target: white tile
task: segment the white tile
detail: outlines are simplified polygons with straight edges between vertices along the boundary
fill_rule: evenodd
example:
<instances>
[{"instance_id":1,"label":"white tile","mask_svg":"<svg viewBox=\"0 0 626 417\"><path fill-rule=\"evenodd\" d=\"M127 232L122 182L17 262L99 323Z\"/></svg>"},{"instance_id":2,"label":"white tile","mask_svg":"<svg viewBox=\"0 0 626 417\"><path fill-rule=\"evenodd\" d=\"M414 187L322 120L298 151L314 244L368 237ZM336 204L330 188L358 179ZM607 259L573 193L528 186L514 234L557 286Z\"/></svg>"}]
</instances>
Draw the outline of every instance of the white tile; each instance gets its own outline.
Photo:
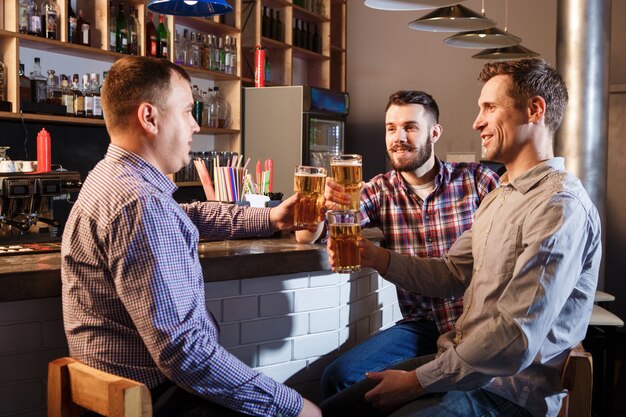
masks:
<instances>
[{"instance_id":1,"label":"white tile","mask_svg":"<svg viewBox=\"0 0 626 417\"><path fill-rule=\"evenodd\" d=\"M295 274L247 279L241 281L241 294L263 294L295 289L306 288L309 283L309 273L301 273L299 274Z\"/></svg>"},{"instance_id":2,"label":"white tile","mask_svg":"<svg viewBox=\"0 0 626 417\"><path fill-rule=\"evenodd\" d=\"M249 346L245 346L234 348L229 348L228 351L249 367L254 367L258 366L258 360L257 345L251 345Z\"/></svg>"},{"instance_id":3,"label":"white tile","mask_svg":"<svg viewBox=\"0 0 626 417\"><path fill-rule=\"evenodd\" d=\"M338 332L331 332L327 333L317 334L294 338L293 342L294 346L294 359L302 359L324 355L337 349L339 345L339 341Z\"/></svg>"},{"instance_id":4,"label":"white tile","mask_svg":"<svg viewBox=\"0 0 626 417\"><path fill-rule=\"evenodd\" d=\"M382 326L382 313L379 309L379 311L375 312L371 315L370 316L370 324L369 322L370 330L369 328L370 334L378 331Z\"/></svg>"},{"instance_id":5,"label":"white tile","mask_svg":"<svg viewBox=\"0 0 626 417\"><path fill-rule=\"evenodd\" d=\"M258 317L258 296L248 296L246 297L242 297L230 298L223 300L223 322L229 322L253 319Z\"/></svg>"},{"instance_id":6,"label":"white tile","mask_svg":"<svg viewBox=\"0 0 626 417\"><path fill-rule=\"evenodd\" d=\"M359 320L370 315L373 312L378 310L378 303L376 294L370 294L365 297L357 300L350 304L350 322L358 321Z\"/></svg>"},{"instance_id":7,"label":"white tile","mask_svg":"<svg viewBox=\"0 0 626 417\"><path fill-rule=\"evenodd\" d=\"M340 308L333 308L324 310L316 311L309 313L310 321L310 333L316 333L334 330L338 330L340 326Z\"/></svg>"},{"instance_id":8,"label":"white tile","mask_svg":"<svg viewBox=\"0 0 626 417\"><path fill-rule=\"evenodd\" d=\"M317 287L324 286L339 285L341 282L341 278L339 274L327 271L321 271L315 272L310 274L310 287Z\"/></svg>"},{"instance_id":9,"label":"white tile","mask_svg":"<svg viewBox=\"0 0 626 417\"><path fill-rule=\"evenodd\" d=\"M395 304L393 307L393 313L394 321L396 321L396 322L403 319L403 317L399 304Z\"/></svg>"},{"instance_id":10,"label":"white tile","mask_svg":"<svg viewBox=\"0 0 626 417\"><path fill-rule=\"evenodd\" d=\"M307 360L300 360L282 364L267 366L260 367L254 368L258 371L270 377L279 382L284 383L295 375L299 372L306 368L307 364Z\"/></svg>"},{"instance_id":11,"label":"white tile","mask_svg":"<svg viewBox=\"0 0 626 417\"><path fill-rule=\"evenodd\" d=\"M231 347L236 346L240 344L240 323L234 323L228 324L220 325L220 344L225 347Z\"/></svg>"},{"instance_id":12,"label":"white tile","mask_svg":"<svg viewBox=\"0 0 626 417\"><path fill-rule=\"evenodd\" d=\"M350 323L350 306L348 305L342 305L340 308L340 327L345 327L349 325Z\"/></svg>"},{"instance_id":13,"label":"white tile","mask_svg":"<svg viewBox=\"0 0 626 417\"><path fill-rule=\"evenodd\" d=\"M288 339L283 341L260 344L259 347L259 366L265 366L292 361L292 339Z\"/></svg>"},{"instance_id":14,"label":"white tile","mask_svg":"<svg viewBox=\"0 0 626 417\"><path fill-rule=\"evenodd\" d=\"M317 288L301 290L295 292L294 303L294 311L299 312L308 311L334 307L339 307L339 295L340 291L339 287L323 287L321 288Z\"/></svg>"},{"instance_id":15,"label":"white tile","mask_svg":"<svg viewBox=\"0 0 626 417\"><path fill-rule=\"evenodd\" d=\"M354 345L355 343L355 326L351 326L341 329L339 332L339 342L341 350L344 350Z\"/></svg>"},{"instance_id":16,"label":"white tile","mask_svg":"<svg viewBox=\"0 0 626 417\"><path fill-rule=\"evenodd\" d=\"M347 283L342 283L339 288L340 288L340 305L345 305L349 303L351 301L352 289L353 284L349 282L345 282ZM356 289L355 287L354 293L356 293Z\"/></svg>"},{"instance_id":17,"label":"white tile","mask_svg":"<svg viewBox=\"0 0 626 417\"><path fill-rule=\"evenodd\" d=\"M294 292L283 292L275 294L260 295L260 317L265 317L279 315L283 315L291 313L294 311L293 306Z\"/></svg>"},{"instance_id":18,"label":"white tile","mask_svg":"<svg viewBox=\"0 0 626 417\"><path fill-rule=\"evenodd\" d=\"M297 314L287 316L256 320L241 323L241 339L243 344L270 341L279 341L294 336L303 335L308 333L308 314Z\"/></svg>"},{"instance_id":19,"label":"white tile","mask_svg":"<svg viewBox=\"0 0 626 417\"><path fill-rule=\"evenodd\" d=\"M381 310L382 316L382 327L386 328L387 327L395 323L393 315L393 311L397 304L395 305L390 305L386 306Z\"/></svg>"},{"instance_id":20,"label":"white tile","mask_svg":"<svg viewBox=\"0 0 626 417\"><path fill-rule=\"evenodd\" d=\"M369 274L368 276L364 276L356 280L353 284L356 283L356 296L357 298L361 298L365 296L370 293L370 279Z\"/></svg>"},{"instance_id":21,"label":"white tile","mask_svg":"<svg viewBox=\"0 0 626 417\"><path fill-rule=\"evenodd\" d=\"M233 280L229 281L225 281L213 282L205 283L205 297L207 300L214 299L219 299L225 297L235 296L240 294L240 280Z\"/></svg>"},{"instance_id":22,"label":"white tile","mask_svg":"<svg viewBox=\"0 0 626 417\"><path fill-rule=\"evenodd\" d=\"M398 299L397 296L397 292L395 286L388 286L377 291L377 295L378 301L381 306L387 306L392 304L397 303Z\"/></svg>"},{"instance_id":23,"label":"white tile","mask_svg":"<svg viewBox=\"0 0 626 417\"><path fill-rule=\"evenodd\" d=\"M371 334L370 329L370 322L369 317L365 317L357 322L356 325L356 342L358 343L365 339Z\"/></svg>"},{"instance_id":24,"label":"white tile","mask_svg":"<svg viewBox=\"0 0 626 417\"><path fill-rule=\"evenodd\" d=\"M210 300L206 302L206 304L207 309L211 312L217 322L221 322L223 321L222 310L222 300Z\"/></svg>"}]
</instances>

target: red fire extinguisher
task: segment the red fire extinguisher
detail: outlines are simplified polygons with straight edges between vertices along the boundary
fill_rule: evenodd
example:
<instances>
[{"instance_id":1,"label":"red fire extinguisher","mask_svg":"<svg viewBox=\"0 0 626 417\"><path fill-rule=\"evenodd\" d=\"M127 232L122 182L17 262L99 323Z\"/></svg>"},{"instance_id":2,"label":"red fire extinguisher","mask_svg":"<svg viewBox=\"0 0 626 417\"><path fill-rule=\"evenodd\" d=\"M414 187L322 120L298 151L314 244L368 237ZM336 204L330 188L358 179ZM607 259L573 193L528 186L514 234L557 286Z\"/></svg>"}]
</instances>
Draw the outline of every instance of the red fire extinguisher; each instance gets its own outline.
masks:
<instances>
[{"instance_id":1,"label":"red fire extinguisher","mask_svg":"<svg viewBox=\"0 0 626 417\"><path fill-rule=\"evenodd\" d=\"M265 71L266 51L261 45L257 45L255 49L255 87L265 87Z\"/></svg>"}]
</instances>

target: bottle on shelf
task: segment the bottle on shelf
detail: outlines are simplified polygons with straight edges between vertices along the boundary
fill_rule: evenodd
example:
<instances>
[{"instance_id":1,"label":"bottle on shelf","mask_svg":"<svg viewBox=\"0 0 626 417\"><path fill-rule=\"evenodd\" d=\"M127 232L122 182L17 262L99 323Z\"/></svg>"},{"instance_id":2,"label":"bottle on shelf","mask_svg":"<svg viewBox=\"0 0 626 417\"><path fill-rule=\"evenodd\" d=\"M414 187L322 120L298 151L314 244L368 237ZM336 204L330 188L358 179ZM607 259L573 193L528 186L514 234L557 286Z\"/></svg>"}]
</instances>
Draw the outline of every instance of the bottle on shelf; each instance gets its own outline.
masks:
<instances>
[{"instance_id":1,"label":"bottle on shelf","mask_svg":"<svg viewBox=\"0 0 626 417\"><path fill-rule=\"evenodd\" d=\"M225 39L224 50L224 61L225 63L224 68L224 72L229 73L227 74L232 74L232 66L231 62L232 58L231 37L227 35L226 35Z\"/></svg>"},{"instance_id":2,"label":"bottle on shelf","mask_svg":"<svg viewBox=\"0 0 626 417\"><path fill-rule=\"evenodd\" d=\"M211 97L211 93L212 89L209 88L208 92L203 90L202 94L203 108L202 119L204 126L209 126L209 119L210 103L212 99Z\"/></svg>"},{"instance_id":3,"label":"bottle on shelf","mask_svg":"<svg viewBox=\"0 0 626 417\"><path fill-rule=\"evenodd\" d=\"M84 74L83 76L81 93L82 91L83 95L84 116L86 117L93 118L93 95L91 94L91 90L89 80L89 74Z\"/></svg>"},{"instance_id":4,"label":"bottle on shelf","mask_svg":"<svg viewBox=\"0 0 626 417\"><path fill-rule=\"evenodd\" d=\"M28 11L28 0L19 0L18 7L18 31L21 33L28 33L29 18Z\"/></svg>"},{"instance_id":5,"label":"bottle on shelf","mask_svg":"<svg viewBox=\"0 0 626 417\"><path fill-rule=\"evenodd\" d=\"M185 28L183 31L183 37L181 41L181 49L183 61L183 65L192 66L193 62L191 44L188 37L188 29Z\"/></svg>"},{"instance_id":6,"label":"bottle on shelf","mask_svg":"<svg viewBox=\"0 0 626 417\"><path fill-rule=\"evenodd\" d=\"M61 75L61 92L62 96L61 99L61 103L66 109L66 114L70 115L74 115L74 98L72 90L70 87L70 83L65 75Z\"/></svg>"},{"instance_id":7,"label":"bottle on shelf","mask_svg":"<svg viewBox=\"0 0 626 417\"><path fill-rule=\"evenodd\" d=\"M90 93L92 97L93 103L93 118L102 118L102 112L101 99L100 86L97 73L90 73Z\"/></svg>"},{"instance_id":8,"label":"bottle on shelf","mask_svg":"<svg viewBox=\"0 0 626 417\"><path fill-rule=\"evenodd\" d=\"M70 43L78 43L77 26L77 17L71 5L71 0L68 0L67 4L68 22L68 37L67 41Z\"/></svg>"},{"instance_id":9,"label":"bottle on shelf","mask_svg":"<svg viewBox=\"0 0 626 417\"><path fill-rule=\"evenodd\" d=\"M139 55L138 34L138 27L139 23L137 17L137 11L134 6L130 6L128 18L127 22L128 32L128 53L132 55Z\"/></svg>"},{"instance_id":10,"label":"bottle on shelf","mask_svg":"<svg viewBox=\"0 0 626 417\"><path fill-rule=\"evenodd\" d=\"M218 37L215 35L209 35L212 37L213 41L213 57L212 62L213 64L211 69L214 71L220 71L221 50L220 49L218 41Z\"/></svg>"},{"instance_id":11,"label":"bottle on shelf","mask_svg":"<svg viewBox=\"0 0 626 417\"><path fill-rule=\"evenodd\" d=\"M210 44L210 35L206 34L208 35L203 36L203 48L202 67L206 69L211 69L211 57L212 59ZM206 121L206 118L202 119Z\"/></svg>"},{"instance_id":12,"label":"bottle on shelf","mask_svg":"<svg viewBox=\"0 0 626 417\"><path fill-rule=\"evenodd\" d=\"M228 102L221 93L218 86L215 86L213 90L215 95L214 94L214 99L217 103L217 128L229 128L231 124L231 108Z\"/></svg>"},{"instance_id":13,"label":"bottle on shelf","mask_svg":"<svg viewBox=\"0 0 626 417\"><path fill-rule=\"evenodd\" d=\"M220 36L218 39L219 59L219 69L217 69L221 72L225 72L226 68L226 50L224 44L224 38Z\"/></svg>"},{"instance_id":14,"label":"bottle on shelf","mask_svg":"<svg viewBox=\"0 0 626 417\"><path fill-rule=\"evenodd\" d=\"M35 36L43 36L42 20L41 16L37 10L37 6L35 0L28 0L27 6L28 26L28 34Z\"/></svg>"},{"instance_id":15,"label":"bottle on shelf","mask_svg":"<svg viewBox=\"0 0 626 417\"><path fill-rule=\"evenodd\" d=\"M189 65L193 67L198 68L199 67L200 53L199 45L197 39L197 35L200 35L193 32L191 32L191 49L190 60Z\"/></svg>"},{"instance_id":16,"label":"bottle on shelf","mask_svg":"<svg viewBox=\"0 0 626 417\"><path fill-rule=\"evenodd\" d=\"M145 43L145 52L146 56L151 57L157 57L157 49L158 51L157 42L157 31L155 26L153 22L153 16L152 12L148 11L147 16Z\"/></svg>"},{"instance_id":17,"label":"bottle on shelf","mask_svg":"<svg viewBox=\"0 0 626 417\"><path fill-rule=\"evenodd\" d=\"M159 25L157 29L157 57L164 59L169 59L169 55L168 44L169 43L168 34L165 23L165 17L162 13L159 17Z\"/></svg>"},{"instance_id":18,"label":"bottle on shelf","mask_svg":"<svg viewBox=\"0 0 626 417\"><path fill-rule=\"evenodd\" d=\"M115 7L112 1L110 0L109 3L109 51L116 52L117 48L116 43L117 34L117 30L116 21L117 23Z\"/></svg>"},{"instance_id":19,"label":"bottle on shelf","mask_svg":"<svg viewBox=\"0 0 626 417\"><path fill-rule=\"evenodd\" d=\"M84 11L80 8L77 20L77 36L78 44L86 46L91 46L91 28L89 23L84 18Z\"/></svg>"},{"instance_id":20,"label":"bottle on shelf","mask_svg":"<svg viewBox=\"0 0 626 417\"><path fill-rule=\"evenodd\" d=\"M116 18L116 52L121 53L128 53L128 29L126 19L124 12L124 4L119 2L118 7L118 12Z\"/></svg>"},{"instance_id":21,"label":"bottle on shelf","mask_svg":"<svg viewBox=\"0 0 626 417\"><path fill-rule=\"evenodd\" d=\"M19 91L20 101L32 101L32 95L31 90L32 92L31 82L29 78L25 74L25 68L24 64L20 62L19 65Z\"/></svg>"},{"instance_id":22,"label":"bottle on shelf","mask_svg":"<svg viewBox=\"0 0 626 417\"><path fill-rule=\"evenodd\" d=\"M194 85L192 89L192 95L194 102L192 113L193 116L199 126L202 126L203 104L202 97L199 89L197 85Z\"/></svg>"},{"instance_id":23,"label":"bottle on shelf","mask_svg":"<svg viewBox=\"0 0 626 417\"><path fill-rule=\"evenodd\" d=\"M298 28L298 19L294 17L293 21L292 38L292 45L296 47L300 47L300 34Z\"/></svg>"},{"instance_id":24,"label":"bottle on shelf","mask_svg":"<svg viewBox=\"0 0 626 417\"><path fill-rule=\"evenodd\" d=\"M71 87L73 96L73 116L83 117L85 116L84 103L84 96L80 88L79 81L79 74L73 74L72 79L72 83Z\"/></svg>"},{"instance_id":25,"label":"bottle on shelf","mask_svg":"<svg viewBox=\"0 0 626 417\"><path fill-rule=\"evenodd\" d=\"M177 65L183 65L184 60L183 59L183 51L181 39L177 30L174 33L174 52L175 50L174 63Z\"/></svg>"},{"instance_id":26,"label":"bottle on shelf","mask_svg":"<svg viewBox=\"0 0 626 417\"><path fill-rule=\"evenodd\" d=\"M276 36L275 39L282 42L284 41L284 25L280 17L280 11L276 11L275 32Z\"/></svg>"},{"instance_id":27,"label":"bottle on shelf","mask_svg":"<svg viewBox=\"0 0 626 417\"><path fill-rule=\"evenodd\" d=\"M0 56L0 101L8 101L8 97L7 68L3 61L4 61L2 56Z\"/></svg>"},{"instance_id":28,"label":"bottle on shelf","mask_svg":"<svg viewBox=\"0 0 626 417\"><path fill-rule=\"evenodd\" d=\"M47 103L62 105L62 100L61 91L58 87L57 76L55 75L55 71L51 69L47 71L48 75L47 80L46 90L47 94Z\"/></svg>"},{"instance_id":29,"label":"bottle on shelf","mask_svg":"<svg viewBox=\"0 0 626 417\"><path fill-rule=\"evenodd\" d=\"M270 29L269 31L270 24L270 20L268 7L267 6L263 6L262 23L262 28L261 35L264 37L269 37Z\"/></svg>"},{"instance_id":30,"label":"bottle on shelf","mask_svg":"<svg viewBox=\"0 0 626 417\"><path fill-rule=\"evenodd\" d=\"M276 21L274 15L275 10L270 8L269 28L269 38L274 39L276 39Z\"/></svg>"},{"instance_id":31,"label":"bottle on shelf","mask_svg":"<svg viewBox=\"0 0 626 417\"><path fill-rule=\"evenodd\" d=\"M316 23L314 26L314 32L312 36L312 44L311 44L313 52L321 53L321 40L318 31L318 27Z\"/></svg>"},{"instance_id":32,"label":"bottle on shelf","mask_svg":"<svg viewBox=\"0 0 626 417\"><path fill-rule=\"evenodd\" d=\"M237 41L236 37L231 37L231 70L230 74L236 75L237 73L238 58Z\"/></svg>"},{"instance_id":33,"label":"bottle on shelf","mask_svg":"<svg viewBox=\"0 0 626 417\"><path fill-rule=\"evenodd\" d=\"M264 72L265 82L267 84L271 83L271 66L270 62L269 55L266 56Z\"/></svg>"},{"instance_id":34,"label":"bottle on shelf","mask_svg":"<svg viewBox=\"0 0 626 417\"><path fill-rule=\"evenodd\" d=\"M58 29L58 25L59 9L56 0L45 0L41 7L43 22L45 26L45 37L49 39L59 39Z\"/></svg>"},{"instance_id":35,"label":"bottle on shelf","mask_svg":"<svg viewBox=\"0 0 626 417\"><path fill-rule=\"evenodd\" d=\"M47 86L47 79L41 72L40 58L35 56L34 61L33 71L30 75L31 85L31 101L39 103L45 103L47 100L47 94L46 90Z\"/></svg>"}]
</instances>

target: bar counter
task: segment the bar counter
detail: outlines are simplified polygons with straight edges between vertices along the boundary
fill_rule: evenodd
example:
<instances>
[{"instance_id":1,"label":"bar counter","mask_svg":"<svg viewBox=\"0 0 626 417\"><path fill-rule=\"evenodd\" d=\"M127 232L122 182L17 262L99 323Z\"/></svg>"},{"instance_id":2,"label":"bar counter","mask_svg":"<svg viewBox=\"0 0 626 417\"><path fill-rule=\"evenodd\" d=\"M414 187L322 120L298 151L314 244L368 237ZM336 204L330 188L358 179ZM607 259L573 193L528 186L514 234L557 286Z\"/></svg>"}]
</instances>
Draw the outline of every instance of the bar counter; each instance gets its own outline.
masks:
<instances>
[{"instance_id":1,"label":"bar counter","mask_svg":"<svg viewBox=\"0 0 626 417\"><path fill-rule=\"evenodd\" d=\"M301 244L296 242L293 234L285 233L279 237L264 239L231 240L212 242L200 242L198 250L205 282L214 282L315 271L330 270L326 254L325 246L317 244ZM4 256L0 257L0 302L56 297L61 295L60 269L61 267L60 252L47 254Z\"/></svg>"}]
</instances>

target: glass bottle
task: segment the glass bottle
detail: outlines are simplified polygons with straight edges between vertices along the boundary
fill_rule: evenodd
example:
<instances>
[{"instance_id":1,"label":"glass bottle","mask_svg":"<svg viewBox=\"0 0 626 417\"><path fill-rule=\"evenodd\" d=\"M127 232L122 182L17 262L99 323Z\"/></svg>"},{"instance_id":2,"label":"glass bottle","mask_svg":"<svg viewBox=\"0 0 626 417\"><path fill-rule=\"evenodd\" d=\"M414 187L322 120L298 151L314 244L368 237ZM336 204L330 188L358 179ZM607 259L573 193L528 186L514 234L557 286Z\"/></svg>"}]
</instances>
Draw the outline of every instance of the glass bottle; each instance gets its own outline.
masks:
<instances>
[{"instance_id":1,"label":"glass bottle","mask_svg":"<svg viewBox=\"0 0 626 417\"><path fill-rule=\"evenodd\" d=\"M127 22L129 38L128 41L128 53L132 55L138 55L139 51L138 40L138 27L139 23L136 16L137 11L135 7L130 6L129 10L129 14Z\"/></svg>"},{"instance_id":2,"label":"glass bottle","mask_svg":"<svg viewBox=\"0 0 626 417\"><path fill-rule=\"evenodd\" d=\"M42 15L44 20L45 28L45 37L49 39L59 39L58 30L58 23L59 9L56 0L46 0L42 5Z\"/></svg>"},{"instance_id":3,"label":"glass bottle","mask_svg":"<svg viewBox=\"0 0 626 417\"><path fill-rule=\"evenodd\" d=\"M47 101L48 103L61 105L62 98L60 89L58 87L57 78L54 70L48 70L47 73L48 74L46 87L47 91Z\"/></svg>"},{"instance_id":4,"label":"glass bottle","mask_svg":"<svg viewBox=\"0 0 626 417\"><path fill-rule=\"evenodd\" d=\"M174 38L175 55L174 59L174 63L178 65L183 65L183 51L181 39L179 35L178 31L175 31Z\"/></svg>"},{"instance_id":5,"label":"glass bottle","mask_svg":"<svg viewBox=\"0 0 626 417\"><path fill-rule=\"evenodd\" d=\"M37 6L35 0L28 0L27 8L28 24L28 34L35 36L42 36L43 32L42 25L42 19L40 15L37 10Z\"/></svg>"},{"instance_id":6,"label":"glass bottle","mask_svg":"<svg viewBox=\"0 0 626 417\"><path fill-rule=\"evenodd\" d=\"M270 8L269 27L269 38L274 39L276 39L276 22L274 16L274 9Z\"/></svg>"},{"instance_id":7,"label":"glass bottle","mask_svg":"<svg viewBox=\"0 0 626 417\"><path fill-rule=\"evenodd\" d=\"M203 104L202 97L197 85L194 85L192 89L192 95L194 102L192 113L193 116L199 126L202 126Z\"/></svg>"},{"instance_id":8,"label":"glass bottle","mask_svg":"<svg viewBox=\"0 0 626 417\"><path fill-rule=\"evenodd\" d=\"M69 0L68 1L68 43L78 43L77 24L77 17L71 5L71 1Z\"/></svg>"},{"instance_id":9,"label":"glass bottle","mask_svg":"<svg viewBox=\"0 0 626 417\"><path fill-rule=\"evenodd\" d=\"M151 57L156 57L158 49L157 35L157 31L155 26L153 22L153 14L149 11L147 15L145 48L146 46L146 56Z\"/></svg>"},{"instance_id":10,"label":"glass bottle","mask_svg":"<svg viewBox=\"0 0 626 417\"><path fill-rule=\"evenodd\" d=\"M210 39L210 35L206 34L208 35L203 36L203 52L202 67L205 69L211 69L211 58Z\"/></svg>"},{"instance_id":11,"label":"glass bottle","mask_svg":"<svg viewBox=\"0 0 626 417\"><path fill-rule=\"evenodd\" d=\"M217 94L215 90L209 91L208 106L208 113L207 126L210 128L217 128L219 124L218 119L219 121L219 105L216 99L216 94ZM219 90L216 86L215 88Z\"/></svg>"},{"instance_id":12,"label":"glass bottle","mask_svg":"<svg viewBox=\"0 0 626 417\"><path fill-rule=\"evenodd\" d=\"M275 29L276 35L275 39L279 41L284 41L284 25L280 17L280 11L276 11L276 16Z\"/></svg>"},{"instance_id":13,"label":"glass bottle","mask_svg":"<svg viewBox=\"0 0 626 417\"><path fill-rule=\"evenodd\" d=\"M91 90L89 80L89 74L84 74L82 82L82 88L81 92L83 93L84 116L89 118L93 117L93 95L91 94Z\"/></svg>"},{"instance_id":14,"label":"glass bottle","mask_svg":"<svg viewBox=\"0 0 626 417\"><path fill-rule=\"evenodd\" d=\"M63 75L61 77L61 92L62 96L61 99L61 103L66 109L66 114L70 115L74 115L74 98L67 76Z\"/></svg>"},{"instance_id":15,"label":"glass bottle","mask_svg":"<svg viewBox=\"0 0 626 417\"><path fill-rule=\"evenodd\" d=\"M262 23L262 36L265 37L269 37L269 12L267 6L263 6Z\"/></svg>"},{"instance_id":16,"label":"glass bottle","mask_svg":"<svg viewBox=\"0 0 626 417\"><path fill-rule=\"evenodd\" d=\"M90 92L93 102L93 118L102 118L101 95L100 91L100 87L97 73L90 73Z\"/></svg>"},{"instance_id":17,"label":"glass bottle","mask_svg":"<svg viewBox=\"0 0 626 417\"><path fill-rule=\"evenodd\" d=\"M78 44L86 46L91 46L91 31L90 24L84 18L84 12L80 8L77 20L77 36Z\"/></svg>"},{"instance_id":18,"label":"glass bottle","mask_svg":"<svg viewBox=\"0 0 626 417\"><path fill-rule=\"evenodd\" d=\"M118 11L116 19L116 52L121 53L128 53L128 30L126 20L124 13L124 3L119 3L118 7Z\"/></svg>"},{"instance_id":19,"label":"glass bottle","mask_svg":"<svg viewBox=\"0 0 626 417\"><path fill-rule=\"evenodd\" d=\"M168 37L169 35L165 23L165 16L161 14L159 17L159 24L157 30L157 57L164 59L169 59L168 42Z\"/></svg>"},{"instance_id":20,"label":"glass bottle","mask_svg":"<svg viewBox=\"0 0 626 417\"><path fill-rule=\"evenodd\" d=\"M211 35L213 39L213 66L212 70L216 71L220 71L220 66L221 52L220 48L218 44L218 39L216 35Z\"/></svg>"},{"instance_id":21,"label":"glass bottle","mask_svg":"<svg viewBox=\"0 0 626 417\"><path fill-rule=\"evenodd\" d=\"M72 86L71 86L73 97L73 116L83 117L85 116L84 103L84 96L80 88L79 83L79 75L75 73L72 77Z\"/></svg>"},{"instance_id":22,"label":"glass bottle","mask_svg":"<svg viewBox=\"0 0 626 417\"><path fill-rule=\"evenodd\" d=\"M115 52L117 49L116 45L117 33L117 22L115 8L111 0L109 2L109 51Z\"/></svg>"},{"instance_id":23,"label":"glass bottle","mask_svg":"<svg viewBox=\"0 0 626 417\"><path fill-rule=\"evenodd\" d=\"M318 32L318 28L317 23L314 27L314 32L312 36L312 49L314 52L321 53L321 46L320 37Z\"/></svg>"},{"instance_id":24,"label":"glass bottle","mask_svg":"<svg viewBox=\"0 0 626 417\"><path fill-rule=\"evenodd\" d=\"M217 85L214 89L214 99L216 102L217 128L226 128L230 127L231 123L231 111L230 104L226 100L221 94Z\"/></svg>"},{"instance_id":25,"label":"glass bottle","mask_svg":"<svg viewBox=\"0 0 626 417\"><path fill-rule=\"evenodd\" d=\"M8 89L7 76L7 68L3 61L3 57L1 55L0 58L0 101L8 101L8 92L7 87Z\"/></svg>"},{"instance_id":26,"label":"glass bottle","mask_svg":"<svg viewBox=\"0 0 626 417\"><path fill-rule=\"evenodd\" d=\"M25 68L23 63L19 63L19 91L20 101L32 101L32 93L31 82L29 78L25 74Z\"/></svg>"},{"instance_id":27,"label":"glass bottle","mask_svg":"<svg viewBox=\"0 0 626 417\"><path fill-rule=\"evenodd\" d=\"M226 35L225 39L224 50L225 61L224 68L224 72L230 74L232 69L231 68L231 60L232 56L231 43L231 37L227 35Z\"/></svg>"},{"instance_id":28,"label":"glass bottle","mask_svg":"<svg viewBox=\"0 0 626 417\"><path fill-rule=\"evenodd\" d=\"M47 94L46 90L47 86L47 78L41 73L40 58L35 56L34 61L33 71L30 76L31 84L31 101L36 102L47 102Z\"/></svg>"},{"instance_id":29,"label":"glass bottle","mask_svg":"<svg viewBox=\"0 0 626 417\"><path fill-rule=\"evenodd\" d=\"M226 70L226 49L224 43L224 39L223 37L219 37L218 42L219 54L219 71L221 72L225 72Z\"/></svg>"},{"instance_id":30,"label":"glass bottle","mask_svg":"<svg viewBox=\"0 0 626 417\"><path fill-rule=\"evenodd\" d=\"M20 33L28 33L28 0L19 0L18 7L18 29Z\"/></svg>"},{"instance_id":31,"label":"glass bottle","mask_svg":"<svg viewBox=\"0 0 626 417\"><path fill-rule=\"evenodd\" d=\"M266 55L265 66L264 71L264 75L266 84L267 84L271 83L271 66L270 62L269 55Z\"/></svg>"},{"instance_id":32,"label":"glass bottle","mask_svg":"<svg viewBox=\"0 0 626 417\"><path fill-rule=\"evenodd\" d=\"M233 37L231 39L231 74L235 75L237 74L238 56L237 46L236 39L237 38Z\"/></svg>"}]
</instances>

